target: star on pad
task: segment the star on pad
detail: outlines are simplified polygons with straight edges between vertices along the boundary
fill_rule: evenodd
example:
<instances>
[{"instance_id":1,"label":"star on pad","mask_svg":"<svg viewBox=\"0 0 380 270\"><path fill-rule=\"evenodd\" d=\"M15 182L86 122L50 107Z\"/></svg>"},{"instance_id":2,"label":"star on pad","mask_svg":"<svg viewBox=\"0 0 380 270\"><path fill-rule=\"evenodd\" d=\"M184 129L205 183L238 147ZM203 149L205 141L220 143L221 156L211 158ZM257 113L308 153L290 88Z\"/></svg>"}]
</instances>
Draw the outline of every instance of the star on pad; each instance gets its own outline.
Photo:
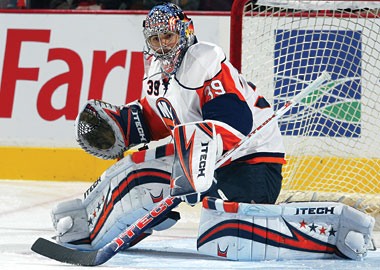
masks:
<instances>
[{"instance_id":1,"label":"star on pad","mask_svg":"<svg viewBox=\"0 0 380 270\"><path fill-rule=\"evenodd\" d=\"M307 223L303 220L304 221L300 222L300 227L302 228L306 228Z\"/></svg>"},{"instance_id":2,"label":"star on pad","mask_svg":"<svg viewBox=\"0 0 380 270\"><path fill-rule=\"evenodd\" d=\"M321 227L323 228L319 229L320 230L320 234L326 234L326 229L328 228Z\"/></svg>"},{"instance_id":3,"label":"star on pad","mask_svg":"<svg viewBox=\"0 0 380 270\"><path fill-rule=\"evenodd\" d=\"M310 230L311 231L316 232L316 228L319 226L317 226L313 223L309 226Z\"/></svg>"},{"instance_id":4,"label":"star on pad","mask_svg":"<svg viewBox=\"0 0 380 270\"><path fill-rule=\"evenodd\" d=\"M327 232L329 232L329 236L335 236L335 233L338 231L336 231L332 228Z\"/></svg>"}]
</instances>

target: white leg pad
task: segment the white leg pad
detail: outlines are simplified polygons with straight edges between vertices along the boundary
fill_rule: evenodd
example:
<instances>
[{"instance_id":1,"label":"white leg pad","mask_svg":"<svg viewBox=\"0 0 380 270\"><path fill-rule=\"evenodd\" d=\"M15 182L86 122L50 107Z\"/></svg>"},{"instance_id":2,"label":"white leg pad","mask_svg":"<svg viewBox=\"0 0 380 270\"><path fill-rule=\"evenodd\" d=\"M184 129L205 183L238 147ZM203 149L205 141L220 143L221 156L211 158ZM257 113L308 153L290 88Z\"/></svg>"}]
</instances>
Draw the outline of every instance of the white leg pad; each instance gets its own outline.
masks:
<instances>
[{"instance_id":1,"label":"white leg pad","mask_svg":"<svg viewBox=\"0 0 380 270\"><path fill-rule=\"evenodd\" d=\"M98 249L107 244L123 230L128 226L143 216L165 197L169 195L170 181L173 159L173 154L163 155L161 150L155 153L155 149L150 149L145 151L145 159L134 159L135 156L127 156L106 170L102 175L84 194L83 200L77 199L60 203L52 209L52 218L54 227L56 231L56 239L59 243L81 249ZM157 153L163 156L156 159ZM167 222L164 227L168 226Z\"/></svg>"},{"instance_id":2,"label":"white leg pad","mask_svg":"<svg viewBox=\"0 0 380 270\"><path fill-rule=\"evenodd\" d=\"M199 253L235 260L272 260L295 259L314 259L335 258L360 259L364 257L370 245L371 236L374 224L373 218L351 207L336 202L322 202L294 203L278 205L267 205L226 202L213 198L204 198L197 244Z\"/></svg>"}]
</instances>

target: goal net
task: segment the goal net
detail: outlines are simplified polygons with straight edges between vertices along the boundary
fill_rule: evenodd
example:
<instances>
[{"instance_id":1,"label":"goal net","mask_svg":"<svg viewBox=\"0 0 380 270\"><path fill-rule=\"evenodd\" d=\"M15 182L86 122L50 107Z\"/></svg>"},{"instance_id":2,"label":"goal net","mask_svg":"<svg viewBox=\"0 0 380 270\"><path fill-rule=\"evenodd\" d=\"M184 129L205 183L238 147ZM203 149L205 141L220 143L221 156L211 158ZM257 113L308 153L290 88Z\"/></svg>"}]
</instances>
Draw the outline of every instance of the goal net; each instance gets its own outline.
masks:
<instances>
[{"instance_id":1,"label":"goal net","mask_svg":"<svg viewBox=\"0 0 380 270\"><path fill-rule=\"evenodd\" d=\"M256 1L236 0L232 9L231 22L231 48L230 57L232 64L240 70L248 80L253 82L276 110L327 69L333 78L324 84L278 121L284 138L287 162L283 169L283 189L277 202L292 201L341 201L375 216L380 216L380 8L380 1L320 1L298 0L262 0Z\"/></svg>"}]
</instances>

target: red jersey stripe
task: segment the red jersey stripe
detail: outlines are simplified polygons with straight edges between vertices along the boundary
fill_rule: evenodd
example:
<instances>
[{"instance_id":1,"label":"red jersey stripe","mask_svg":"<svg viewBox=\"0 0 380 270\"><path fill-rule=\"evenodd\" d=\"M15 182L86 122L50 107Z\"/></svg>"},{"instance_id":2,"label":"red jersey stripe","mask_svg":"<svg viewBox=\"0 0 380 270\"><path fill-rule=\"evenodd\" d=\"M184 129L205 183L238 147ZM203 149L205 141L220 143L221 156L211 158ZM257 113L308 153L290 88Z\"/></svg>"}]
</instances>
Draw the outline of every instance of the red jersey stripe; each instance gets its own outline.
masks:
<instances>
[{"instance_id":1,"label":"red jersey stripe","mask_svg":"<svg viewBox=\"0 0 380 270\"><path fill-rule=\"evenodd\" d=\"M236 161L238 162L251 164L264 163L273 163L286 164L286 160L284 158L274 157L256 157L249 160L243 161Z\"/></svg>"},{"instance_id":2,"label":"red jersey stripe","mask_svg":"<svg viewBox=\"0 0 380 270\"><path fill-rule=\"evenodd\" d=\"M145 122L147 125L150 131L151 138L154 140L158 140L166 137L170 135L171 135L171 133L166 127L159 116L158 116L150 106L148 102L145 97L139 102L142 104L143 108L143 115Z\"/></svg>"}]
</instances>

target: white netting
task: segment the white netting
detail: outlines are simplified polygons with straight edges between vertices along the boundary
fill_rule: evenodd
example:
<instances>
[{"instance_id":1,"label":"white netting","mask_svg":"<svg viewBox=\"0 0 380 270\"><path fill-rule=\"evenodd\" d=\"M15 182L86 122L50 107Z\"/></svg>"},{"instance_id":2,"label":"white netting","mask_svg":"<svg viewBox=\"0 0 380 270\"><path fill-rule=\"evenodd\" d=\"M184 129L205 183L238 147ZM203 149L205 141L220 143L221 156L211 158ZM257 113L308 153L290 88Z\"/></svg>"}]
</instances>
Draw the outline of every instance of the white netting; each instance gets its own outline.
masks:
<instances>
[{"instance_id":1,"label":"white netting","mask_svg":"<svg viewBox=\"0 0 380 270\"><path fill-rule=\"evenodd\" d=\"M346 0L340 1L307 0L259 0L254 4L264 6L278 7L285 8L289 8L301 10L316 10L343 9L359 9L368 8L375 9L380 7L378 1L350 1Z\"/></svg>"},{"instance_id":2,"label":"white netting","mask_svg":"<svg viewBox=\"0 0 380 270\"><path fill-rule=\"evenodd\" d=\"M376 7L380 7L380 2L328 1L261 1L254 5L250 2L244 7L242 41L242 73L257 86L259 91L265 95L276 110L325 70L332 74L332 79L313 93L279 122L285 141L288 163L284 168L283 190L280 196L280 201L286 200L292 195L294 200L340 200L361 208L374 215L380 213L380 137L378 133L380 129L380 17ZM306 5L312 2L317 3L319 7ZM267 6L257 5L266 2Z\"/></svg>"}]
</instances>

